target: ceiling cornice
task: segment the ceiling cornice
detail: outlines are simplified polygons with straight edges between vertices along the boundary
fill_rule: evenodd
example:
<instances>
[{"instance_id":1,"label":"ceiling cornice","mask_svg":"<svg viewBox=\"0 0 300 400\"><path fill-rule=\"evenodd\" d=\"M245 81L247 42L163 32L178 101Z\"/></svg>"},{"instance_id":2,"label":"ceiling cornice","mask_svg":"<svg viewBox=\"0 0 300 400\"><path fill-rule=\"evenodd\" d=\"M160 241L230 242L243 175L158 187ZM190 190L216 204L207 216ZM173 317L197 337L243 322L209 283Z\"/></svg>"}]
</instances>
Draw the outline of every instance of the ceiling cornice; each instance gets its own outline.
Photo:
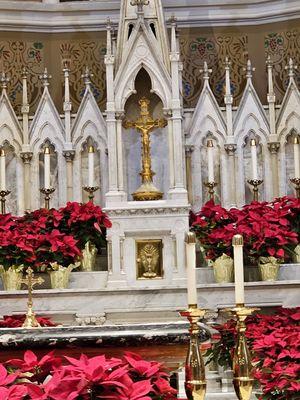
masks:
<instances>
[{"instance_id":1,"label":"ceiling cornice","mask_svg":"<svg viewBox=\"0 0 300 400\"><path fill-rule=\"evenodd\" d=\"M55 33L62 32L87 31L105 30L107 17L110 17L113 23L118 23L120 8L120 0L97 0L89 1L51 4L26 1L0 1L0 31L18 31ZM178 25L182 27L199 27L253 25L283 21L300 18L300 0L249 0L246 5L244 0L163 0L165 15L167 19L173 14L177 17Z\"/></svg>"}]
</instances>

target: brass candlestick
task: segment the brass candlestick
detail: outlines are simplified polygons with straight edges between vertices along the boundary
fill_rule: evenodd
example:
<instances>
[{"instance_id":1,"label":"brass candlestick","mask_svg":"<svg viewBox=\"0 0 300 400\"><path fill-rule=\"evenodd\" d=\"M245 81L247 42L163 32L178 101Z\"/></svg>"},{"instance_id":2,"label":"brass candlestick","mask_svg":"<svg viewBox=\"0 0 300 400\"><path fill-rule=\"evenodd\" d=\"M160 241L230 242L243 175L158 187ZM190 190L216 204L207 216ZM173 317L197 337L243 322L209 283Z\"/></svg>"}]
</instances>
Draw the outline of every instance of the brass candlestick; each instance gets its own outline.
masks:
<instances>
[{"instance_id":1,"label":"brass candlestick","mask_svg":"<svg viewBox=\"0 0 300 400\"><path fill-rule=\"evenodd\" d=\"M27 277L21 280L21 282L28 286L28 296L27 309L26 318L22 326L22 327L27 328L35 328L40 327L40 325L37 320L35 316L35 314L33 310L33 300L32 295L33 289L35 285L41 285L44 281L44 279L40 277L38 278L34 278L34 274L32 268L28 268L26 272L27 273Z\"/></svg>"},{"instance_id":2,"label":"brass candlestick","mask_svg":"<svg viewBox=\"0 0 300 400\"><path fill-rule=\"evenodd\" d=\"M247 181L252 187L253 185L253 201L258 201L258 186L262 184L263 182L263 180L256 179L252 179Z\"/></svg>"},{"instance_id":3,"label":"brass candlestick","mask_svg":"<svg viewBox=\"0 0 300 400\"><path fill-rule=\"evenodd\" d=\"M189 332L190 334L190 340L187 355L185 367L185 389L188 400L203 400L205 396L206 390L206 383L204 362L200 351L199 334L200 330L198 324L199 319L204 317L206 311L204 309L200 309L195 305L189 305L188 310L182 311L180 313L181 316L185 317L189 320L190 326Z\"/></svg>"},{"instance_id":4,"label":"brass candlestick","mask_svg":"<svg viewBox=\"0 0 300 400\"><path fill-rule=\"evenodd\" d=\"M209 189L208 190L210 200L214 200L215 192L214 188L218 185L216 182L206 182L205 184L204 182L204 186Z\"/></svg>"},{"instance_id":5,"label":"brass candlestick","mask_svg":"<svg viewBox=\"0 0 300 400\"><path fill-rule=\"evenodd\" d=\"M296 195L297 198L300 199L300 178L291 178L290 181L295 185Z\"/></svg>"},{"instance_id":6,"label":"brass candlestick","mask_svg":"<svg viewBox=\"0 0 300 400\"><path fill-rule=\"evenodd\" d=\"M5 197L11 193L9 190L1 190L0 193L1 209L1 214L6 214L6 199Z\"/></svg>"},{"instance_id":7,"label":"brass candlestick","mask_svg":"<svg viewBox=\"0 0 300 400\"><path fill-rule=\"evenodd\" d=\"M239 400L249 400L251 396L252 392L253 384L253 375L252 377L253 369L251 355L247 344L247 340L245 335L246 327L245 321L247 317L251 315L255 311L259 308L253 308L245 307L244 304L237 304L235 308L231 309L230 312L234 315L237 320L237 338L236 345L233 358L233 383L236 394Z\"/></svg>"},{"instance_id":8,"label":"brass candlestick","mask_svg":"<svg viewBox=\"0 0 300 400\"><path fill-rule=\"evenodd\" d=\"M45 199L45 206L44 208L48 210L50 209L50 202L51 194L54 193L55 189L53 188L41 188L40 191L45 196L44 201Z\"/></svg>"},{"instance_id":9,"label":"brass candlestick","mask_svg":"<svg viewBox=\"0 0 300 400\"><path fill-rule=\"evenodd\" d=\"M86 186L82 188L87 192L88 192L89 201L93 202L94 196L94 192L95 192L100 188L97 186L94 187Z\"/></svg>"}]
</instances>

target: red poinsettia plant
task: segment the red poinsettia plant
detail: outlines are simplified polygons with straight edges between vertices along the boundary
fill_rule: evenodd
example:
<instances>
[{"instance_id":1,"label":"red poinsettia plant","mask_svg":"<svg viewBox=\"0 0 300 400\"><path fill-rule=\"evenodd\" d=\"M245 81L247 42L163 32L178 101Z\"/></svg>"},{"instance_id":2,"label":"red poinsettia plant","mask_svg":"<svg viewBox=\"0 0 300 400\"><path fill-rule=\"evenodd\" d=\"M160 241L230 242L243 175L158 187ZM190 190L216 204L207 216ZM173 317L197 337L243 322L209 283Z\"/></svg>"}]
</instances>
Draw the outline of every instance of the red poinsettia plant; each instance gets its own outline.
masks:
<instances>
[{"instance_id":1,"label":"red poinsettia plant","mask_svg":"<svg viewBox=\"0 0 300 400\"><path fill-rule=\"evenodd\" d=\"M212 200L205 204L199 212L192 217L192 228L195 232L200 242L206 251L206 257L209 259L215 259L224 253L232 257L232 239L235 234L241 234L244 239L244 246L245 254L248 258L256 261L260 257L274 257L281 260L288 260L299 241L300 211L300 203L299 199L285 197L276 199L272 202L254 202L239 209L234 208L227 210L219 205L215 205Z\"/></svg>"},{"instance_id":2,"label":"red poinsettia plant","mask_svg":"<svg viewBox=\"0 0 300 400\"><path fill-rule=\"evenodd\" d=\"M273 256L278 259L287 260L291 254L293 248L298 242L298 234L291 228L291 223L288 217L291 213L290 208L286 207L280 207L278 200L276 203L258 202L253 202L249 205L245 205L241 210L235 210L234 213L237 219L237 231L243 235L246 249L247 256L256 258Z\"/></svg>"},{"instance_id":3,"label":"red poinsettia plant","mask_svg":"<svg viewBox=\"0 0 300 400\"><path fill-rule=\"evenodd\" d=\"M250 348L253 354L253 361L256 366L254 375L255 379L259 382L263 393L259 398L262 400L295 400L300 398L300 307L292 309L285 309L281 308L276 310L276 314L269 315L257 314L247 318L246 323L247 328L246 334ZM232 358L235 344L236 328L236 323L233 319L222 325L216 325L213 327L220 332L220 341L207 352L208 362L213 359L221 365L226 365L232 368Z\"/></svg>"},{"instance_id":4,"label":"red poinsettia plant","mask_svg":"<svg viewBox=\"0 0 300 400\"><path fill-rule=\"evenodd\" d=\"M209 200L198 213L193 215L191 219L192 230L196 233L198 239L201 245L204 249L206 253L206 258L214 260L223 254L230 256L232 256L232 248L231 243L233 235L236 233L235 216L228 210L219 205L215 204L213 200Z\"/></svg>"},{"instance_id":5,"label":"red poinsettia plant","mask_svg":"<svg viewBox=\"0 0 300 400\"><path fill-rule=\"evenodd\" d=\"M22 327L26 317L25 313L20 315L4 316L3 317L0 321L0 328L18 328ZM46 317L37 316L36 318L41 327L48 327L55 326L57 325L53 322L52 322L50 318Z\"/></svg>"},{"instance_id":6,"label":"red poinsettia plant","mask_svg":"<svg viewBox=\"0 0 300 400\"><path fill-rule=\"evenodd\" d=\"M48 210L42 209L27 213L21 217L15 217L10 214L0 215L0 263L5 269L14 268L23 269L30 266L43 270L49 268L53 264L65 267L76 262L81 256L81 249L83 249L86 242L90 241L100 249L105 242L105 230L111 226L111 222L101 208L90 202L86 204L82 204L75 202L70 202L65 206L58 210L52 209Z\"/></svg>"},{"instance_id":7,"label":"red poinsettia plant","mask_svg":"<svg viewBox=\"0 0 300 400\"><path fill-rule=\"evenodd\" d=\"M162 400L175 400L177 391L170 386L168 374L160 363L143 360L138 354L127 353L121 358L108 358L103 355L89 358L84 354L78 359L67 357L57 357L51 352L39 360L32 351L26 351L23 359L11 359L5 365L0 365L0 399L15 399L52 400L79 399L77 400L104 398L119 400L149 400L153 399ZM7 397L15 395L20 397Z\"/></svg>"},{"instance_id":8,"label":"red poinsettia plant","mask_svg":"<svg viewBox=\"0 0 300 400\"><path fill-rule=\"evenodd\" d=\"M87 242L92 242L99 251L105 243L106 239L105 238L106 228L111 228L111 223L108 217L99 206L97 206L90 202L83 204L75 202L68 202L66 206L60 209L59 211L62 216L59 226L60 231L69 233L75 237L81 250L82 250Z\"/></svg>"}]
</instances>

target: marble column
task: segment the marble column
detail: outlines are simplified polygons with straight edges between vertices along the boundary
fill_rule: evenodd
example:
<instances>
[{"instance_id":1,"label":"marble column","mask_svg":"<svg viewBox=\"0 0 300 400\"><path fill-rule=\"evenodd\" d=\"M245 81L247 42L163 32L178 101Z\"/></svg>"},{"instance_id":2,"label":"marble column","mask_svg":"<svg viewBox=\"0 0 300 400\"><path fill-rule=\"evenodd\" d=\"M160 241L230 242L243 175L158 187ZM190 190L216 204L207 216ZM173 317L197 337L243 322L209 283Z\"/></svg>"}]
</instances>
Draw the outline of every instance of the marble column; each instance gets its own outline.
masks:
<instances>
[{"instance_id":1,"label":"marble column","mask_svg":"<svg viewBox=\"0 0 300 400\"><path fill-rule=\"evenodd\" d=\"M31 162L33 155L33 153L28 151L29 152L21 152L20 155L23 161L24 165L24 205L25 211L30 211L31 209L31 187L30 176Z\"/></svg>"},{"instance_id":2,"label":"marble column","mask_svg":"<svg viewBox=\"0 0 300 400\"><path fill-rule=\"evenodd\" d=\"M235 153L237 148L236 144L225 144L224 146L227 153L228 166L227 170L228 172L227 179L227 183L228 181L230 187L229 188L230 206L232 207L236 206L237 202L236 197L236 183L235 174L236 176L235 167Z\"/></svg>"},{"instance_id":3,"label":"marble column","mask_svg":"<svg viewBox=\"0 0 300 400\"><path fill-rule=\"evenodd\" d=\"M75 151L73 150L66 150L62 152L64 156L66 161L66 171L67 193L67 201L73 201L73 162L75 155Z\"/></svg>"},{"instance_id":4,"label":"marble column","mask_svg":"<svg viewBox=\"0 0 300 400\"><path fill-rule=\"evenodd\" d=\"M174 188L175 183L174 180L174 157L173 132L172 121L170 117L172 114L171 110L165 110L164 112L164 116L165 116L168 122L168 127L167 125L168 133L168 137L169 157L169 181L170 179L169 186L169 190L175 189Z\"/></svg>"},{"instance_id":5,"label":"marble column","mask_svg":"<svg viewBox=\"0 0 300 400\"><path fill-rule=\"evenodd\" d=\"M126 191L125 190L124 175L124 171L123 150L122 129L123 117L124 119L124 113L116 113L116 119L117 141L117 159L118 181L118 190L122 192Z\"/></svg>"},{"instance_id":6,"label":"marble column","mask_svg":"<svg viewBox=\"0 0 300 400\"><path fill-rule=\"evenodd\" d=\"M126 256L125 252L126 242L125 238L124 233L120 227L119 223L113 221L112 227L108 230L107 234L108 248L108 269L109 273L107 285L110 288L117 288L126 286L126 270L125 266Z\"/></svg>"},{"instance_id":7,"label":"marble column","mask_svg":"<svg viewBox=\"0 0 300 400\"><path fill-rule=\"evenodd\" d=\"M186 180L187 184L188 198L189 204L193 205L193 191L192 172L192 154L194 150L194 146L190 145L189 146L185 146L186 156Z\"/></svg>"},{"instance_id":8,"label":"marble column","mask_svg":"<svg viewBox=\"0 0 300 400\"><path fill-rule=\"evenodd\" d=\"M271 176L272 182L266 182L266 184L272 187L272 188L271 192L274 198L278 197L279 195L279 186L278 165L278 151L280 147L280 143L278 142L272 142L268 143L268 148L271 154L271 164L272 172Z\"/></svg>"}]
</instances>

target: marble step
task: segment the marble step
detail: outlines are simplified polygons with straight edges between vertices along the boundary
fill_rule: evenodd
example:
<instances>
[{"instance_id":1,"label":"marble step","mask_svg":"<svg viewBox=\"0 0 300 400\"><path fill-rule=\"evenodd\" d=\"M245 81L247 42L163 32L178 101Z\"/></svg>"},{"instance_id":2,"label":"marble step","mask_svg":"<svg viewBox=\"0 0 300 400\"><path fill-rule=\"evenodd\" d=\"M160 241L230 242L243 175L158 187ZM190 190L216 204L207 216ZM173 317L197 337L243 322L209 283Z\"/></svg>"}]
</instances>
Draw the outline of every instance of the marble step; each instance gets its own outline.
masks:
<instances>
[{"instance_id":1,"label":"marble step","mask_svg":"<svg viewBox=\"0 0 300 400\"><path fill-rule=\"evenodd\" d=\"M138 288L134 287L128 288L110 289L106 288L100 289L87 289L71 288L62 290L46 289L35 289L34 294L34 310L41 315L48 313L73 315L75 319L77 315L98 315L102 313L109 314L113 320L113 315L118 315L117 320L129 318L140 320L141 316L146 320L151 316L154 321L163 311L178 316L177 310L186 308L187 300L187 291L185 286L175 287L168 287L158 286L149 288ZM245 284L245 298L248 305L266 308L278 306L293 307L300 305L300 298L299 294L300 280L264 282L249 282ZM234 283L222 284L197 284L198 304L205 308L218 309L232 307L234 303ZM0 315L11 315L25 312L28 293L25 289L18 291L0 291ZM90 278L91 283L95 278L95 273L91 273Z\"/></svg>"}]
</instances>

